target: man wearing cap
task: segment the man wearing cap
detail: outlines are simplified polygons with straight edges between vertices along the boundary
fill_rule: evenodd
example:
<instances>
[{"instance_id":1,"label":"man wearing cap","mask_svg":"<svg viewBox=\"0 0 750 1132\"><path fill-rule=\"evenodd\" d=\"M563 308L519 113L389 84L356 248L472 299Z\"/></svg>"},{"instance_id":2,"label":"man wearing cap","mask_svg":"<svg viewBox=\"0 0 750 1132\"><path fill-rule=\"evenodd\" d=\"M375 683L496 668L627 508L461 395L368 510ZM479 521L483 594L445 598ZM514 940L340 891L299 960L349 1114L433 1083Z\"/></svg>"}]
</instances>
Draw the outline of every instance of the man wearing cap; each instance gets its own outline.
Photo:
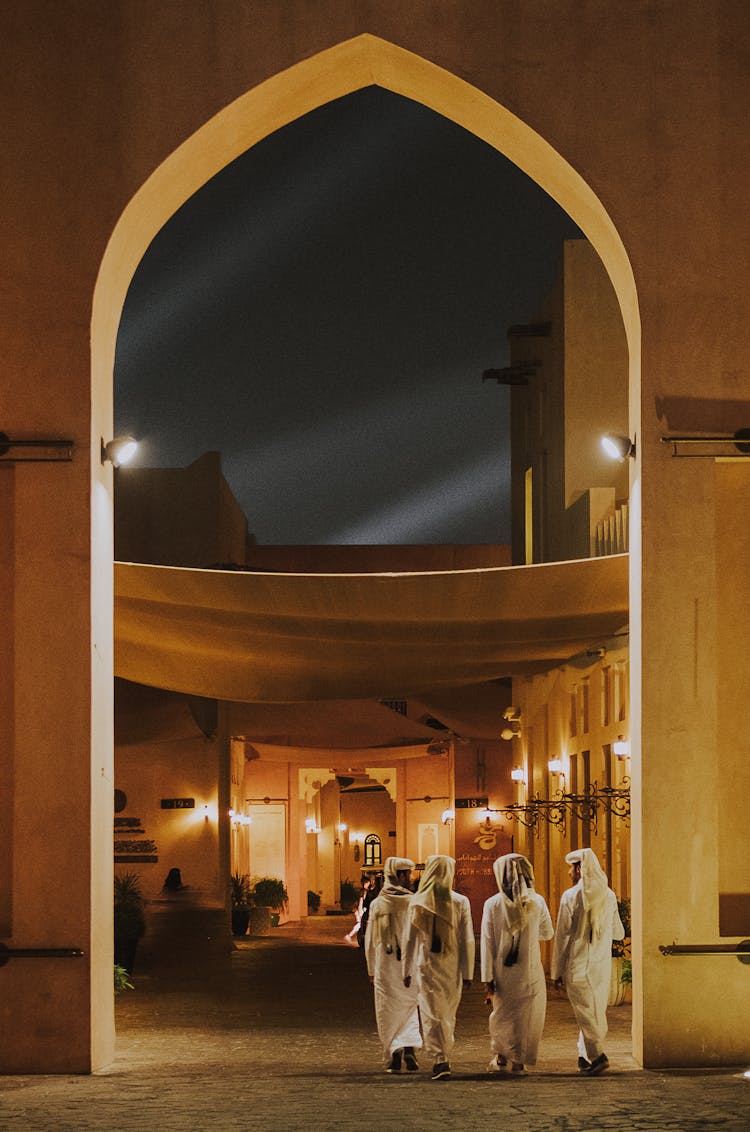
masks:
<instances>
[{"instance_id":1,"label":"man wearing cap","mask_svg":"<svg viewBox=\"0 0 750 1132\"><path fill-rule=\"evenodd\" d=\"M417 1071L418 1065L415 1050L422 1046L417 999L417 989L404 986L402 957L403 941L410 904L413 897L409 884L414 862L407 858L390 857L385 861L383 887L370 906L365 936L364 948L370 982L374 987L376 1021L388 1073L400 1072L403 1064L407 1071Z\"/></svg>"},{"instance_id":2,"label":"man wearing cap","mask_svg":"<svg viewBox=\"0 0 750 1132\"><path fill-rule=\"evenodd\" d=\"M454 1042L456 1014L463 990L469 988L473 977L475 944L469 899L453 890L455 859L445 855L428 856L419 886L410 906L404 949L404 985L410 987L413 976L418 989L419 1005L425 1051L433 1057L432 1080L448 1079L451 1074L449 1058Z\"/></svg>"},{"instance_id":3,"label":"man wearing cap","mask_svg":"<svg viewBox=\"0 0 750 1132\"><path fill-rule=\"evenodd\" d=\"M606 1011L611 974L611 951L613 939L623 939L625 933L618 911L616 898L593 850L584 848L566 855L572 886L562 894L554 939L551 976L557 988L564 984L580 1030L578 1037L578 1070L589 1075L597 1075L609 1068L609 1061L602 1047L607 1031Z\"/></svg>"}]
</instances>

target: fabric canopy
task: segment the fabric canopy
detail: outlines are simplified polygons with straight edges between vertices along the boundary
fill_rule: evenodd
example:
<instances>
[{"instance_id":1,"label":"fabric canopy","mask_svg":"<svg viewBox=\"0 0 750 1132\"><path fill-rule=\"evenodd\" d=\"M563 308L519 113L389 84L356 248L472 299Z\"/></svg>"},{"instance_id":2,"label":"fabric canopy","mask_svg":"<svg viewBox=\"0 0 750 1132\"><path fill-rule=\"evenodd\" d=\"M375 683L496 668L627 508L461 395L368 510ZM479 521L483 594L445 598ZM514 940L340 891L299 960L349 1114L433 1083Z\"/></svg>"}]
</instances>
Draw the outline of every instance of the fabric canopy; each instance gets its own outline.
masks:
<instances>
[{"instance_id":1,"label":"fabric canopy","mask_svg":"<svg viewBox=\"0 0 750 1132\"><path fill-rule=\"evenodd\" d=\"M338 699L399 698L430 690L491 681L562 661L618 631L628 619L628 555L519 567L423 573L313 575L200 570L122 563L115 563L115 674L135 682L200 696L239 702L273 703Z\"/></svg>"}]
</instances>

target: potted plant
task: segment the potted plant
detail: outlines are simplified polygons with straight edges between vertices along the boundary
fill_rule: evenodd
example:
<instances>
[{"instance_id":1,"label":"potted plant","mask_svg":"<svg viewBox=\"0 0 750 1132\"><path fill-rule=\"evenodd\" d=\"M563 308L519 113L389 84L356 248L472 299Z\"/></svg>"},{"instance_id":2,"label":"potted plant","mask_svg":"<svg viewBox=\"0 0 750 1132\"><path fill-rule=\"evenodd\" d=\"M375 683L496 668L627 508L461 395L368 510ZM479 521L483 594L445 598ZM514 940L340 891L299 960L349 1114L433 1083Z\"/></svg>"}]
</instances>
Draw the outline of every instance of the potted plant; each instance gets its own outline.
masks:
<instances>
[{"instance_id":1,"label":"potted plant","mask_svg":"<svg viewBox=\"0 0 750 1132\"><path fill-rule=\"evenodd\" d=\"M140 876L129 872L114 876L114 965L121 966L130 976L133 971L138 942L145 932L145 903L140 886Z\"/></svg>"},{"instance_id":2,"label":"potted plant","mask_svg":"<svg viewBox=\"0 0 750 1132\"><path fill-rule=\"evenodd\" d=\"M317 914L319 910L321 902L321 898L320 894L312 890L308 890L307 897L308 914Z\"/></svg>"},{"instance_id":3,"label":"potted plant","mask_svg":"<svg viewBox=\"0 0 750 1132\"><path fill-rule=\"evenodd\" d=\"M608 1005L615 1006L626 1001L632 982L632 968L630 954L631 938L630 899L618 900L618 912L626 934L622 940L612 940L612 971L608 1001Z\"/></svg>"},{"instance_id":4,"label":"potted plant","mask_svg":"<svg viewBox=\"0 0 750 1132\"><path fill-rule=\"evenodd\" d=\"M118 995L127 989L134 989L133 985L129 980L128 973L124 967L114 963L114 996Z\"/></svg>"},{"instance_id":5,"label":"potted plant","mask_svg":"<svg viewBox=\"0 0 750 1132\"><path fill-rule=\"evenodd\" d=\"M280 912L287 907L288 899L288 893L283 879L272 877L265 877L257 879L252 886L252 894L254 902L254 908L251 913L250 930L250 935L266 935L270 933L270 927L278 924Z\"/></svg>"},{"instance_id":6,"label":"potted plant","mask_svg":"<svg viewBox=\"0 0 750 1132\"><path fill-rule=\"evenodd\" d=\"M230 876L231 894L231 924L233 936L243 936L247 933L253 899L249 876L237 871Z\"/></svg>"}]
</instances>

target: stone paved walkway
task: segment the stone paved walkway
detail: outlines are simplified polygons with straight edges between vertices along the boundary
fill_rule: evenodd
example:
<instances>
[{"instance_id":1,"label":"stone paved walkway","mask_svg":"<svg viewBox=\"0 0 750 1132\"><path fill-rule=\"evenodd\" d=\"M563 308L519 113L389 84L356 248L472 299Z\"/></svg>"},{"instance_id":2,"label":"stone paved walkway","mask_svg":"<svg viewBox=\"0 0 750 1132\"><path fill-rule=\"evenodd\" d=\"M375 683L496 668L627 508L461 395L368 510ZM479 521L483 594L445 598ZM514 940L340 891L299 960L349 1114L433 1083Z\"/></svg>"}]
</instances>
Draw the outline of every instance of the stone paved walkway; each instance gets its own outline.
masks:
<instances>
[{"instance_id":1,"label":"stone paved walkway","mask_svg":"<svg viewBox=\"0 0 750 1132\"><path fill-rule=\"evenodd\" d=\"M309 1130L439 1132L443 1129L558 1130L750 1130L750 1082L737 1072L655 1073L639 1071L630 1053L630 1007L611 1008L608 1048L612 1072L590 1081L576 1074L575 1029L566 999L551 997L539 1065L526 1078L488 1077L487 1015L478 983L463 997L450 1081L431 1082L427 1063L417 1075L384 1075L362 952L342 941L350 922L337 917L315 917L301 925L283 925L268 939L242 940L231 953L148 955L134 979L136 989L117 999L118 1035L116 1061L108 1071L89 1077L0 1077L0 1130L32 1132L155 1132L179 1130Z\"/></svg>"}]
</instances>

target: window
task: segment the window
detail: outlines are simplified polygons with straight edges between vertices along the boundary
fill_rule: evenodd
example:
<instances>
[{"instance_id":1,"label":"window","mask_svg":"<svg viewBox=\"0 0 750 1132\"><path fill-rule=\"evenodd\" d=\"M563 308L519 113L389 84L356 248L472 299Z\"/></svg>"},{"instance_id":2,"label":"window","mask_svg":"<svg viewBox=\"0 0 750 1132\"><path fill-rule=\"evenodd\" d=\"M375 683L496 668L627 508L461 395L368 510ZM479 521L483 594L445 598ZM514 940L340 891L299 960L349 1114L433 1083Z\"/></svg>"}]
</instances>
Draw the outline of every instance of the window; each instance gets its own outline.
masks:
<instances>
[{"instance_id":1,"label":"window","mask_svg":"<svg viewBox=\"0 0 750 1132\"><path fill-rule=\"evenodd\" d=\"M382 847L380 837L374 834L368 834L365 839L364 844L364 867L382 865Z\"/></svg>"}]
</instances>

